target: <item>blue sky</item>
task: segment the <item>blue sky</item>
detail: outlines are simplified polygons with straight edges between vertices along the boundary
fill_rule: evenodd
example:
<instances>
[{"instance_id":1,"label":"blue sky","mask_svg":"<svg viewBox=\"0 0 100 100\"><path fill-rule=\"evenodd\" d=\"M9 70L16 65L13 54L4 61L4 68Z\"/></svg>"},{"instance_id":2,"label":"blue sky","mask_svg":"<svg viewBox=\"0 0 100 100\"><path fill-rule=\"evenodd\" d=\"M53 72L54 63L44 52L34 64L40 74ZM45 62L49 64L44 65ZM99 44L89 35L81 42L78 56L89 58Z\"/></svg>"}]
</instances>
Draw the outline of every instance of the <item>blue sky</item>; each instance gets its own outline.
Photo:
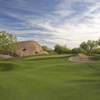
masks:
<instances>
[{"instance_id":1,"label":"blue sky","mask_svg":"<svg viewBox=\"0 0 100 100\"><path fill-rule=\"evenodd\" d=\"M40 44L45 45L49 45L47 46L52 47L56 44L66 45L71 48L78 47L81 42L86 41L90 39L93 40L97 40L100 36L100 0L0 0L0 30L7 30L5 31L10 32L19 39L18 40L18 41L29 40L33 40L38 41Z\"/></svg>"}]
</instances>

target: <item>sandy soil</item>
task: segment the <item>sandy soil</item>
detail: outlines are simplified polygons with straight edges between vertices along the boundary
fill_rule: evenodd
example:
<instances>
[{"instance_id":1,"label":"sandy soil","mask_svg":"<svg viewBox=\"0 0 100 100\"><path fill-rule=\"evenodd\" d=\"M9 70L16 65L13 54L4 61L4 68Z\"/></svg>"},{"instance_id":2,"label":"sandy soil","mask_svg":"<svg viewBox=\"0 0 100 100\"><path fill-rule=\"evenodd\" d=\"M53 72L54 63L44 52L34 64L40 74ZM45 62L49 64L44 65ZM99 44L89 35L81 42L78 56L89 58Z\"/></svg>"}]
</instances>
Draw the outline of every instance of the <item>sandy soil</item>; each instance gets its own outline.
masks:
<instances>
[{"instance_id":1,"label":"sandy soil","mask_svg":"<svg viewBox=\"0 0 100 100\"><path fill-rule=\"evenodd\" d=\"M3 59L12 58L12 56L1 54L0 55L0 60Z\"/></svg>"},{"instance_id":2,"label":"sandy soil","mask_svg":"<svg viewBox=\"0 0 100 100\"><path fill-rule=\"evenodd\" d=\"M93 56L88 56L84 54L79 54L75 56L69 58L70 61L79 62L89 62L94 60L89 59Z\"/></svg>"}]
</instances>

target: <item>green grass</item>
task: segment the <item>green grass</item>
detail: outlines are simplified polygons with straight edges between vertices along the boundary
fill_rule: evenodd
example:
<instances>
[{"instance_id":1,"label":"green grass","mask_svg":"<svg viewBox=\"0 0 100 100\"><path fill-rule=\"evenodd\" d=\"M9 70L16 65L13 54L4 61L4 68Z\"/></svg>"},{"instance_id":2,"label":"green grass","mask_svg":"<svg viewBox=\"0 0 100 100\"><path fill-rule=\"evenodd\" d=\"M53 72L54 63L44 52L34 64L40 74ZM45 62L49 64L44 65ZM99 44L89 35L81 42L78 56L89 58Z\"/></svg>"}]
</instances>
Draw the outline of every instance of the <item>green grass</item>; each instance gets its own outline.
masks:
<instances>
[{"instance_id":1,"label":"green grass","mask_svg":"<svg viewBox=\"0 0 100 100\"><path fill-rule=\"evenodd\" d=\"M91 59L96 61L99 60L100 60L100 54L98 54L93 57Z\"/></svg>"},{"instance_id":2,"label":"green grass","mask_svg":"<svg viewBox=\"0 0 100 100\"><path fill-rule=\"evenodd\" d=\"M0 61L0 100L100 100L100 60L92 62L87 63L85 62L72 62L67 59L72 55L43 55L41 56L36 56L8 59Z\"/></svg>"}]
</instances>

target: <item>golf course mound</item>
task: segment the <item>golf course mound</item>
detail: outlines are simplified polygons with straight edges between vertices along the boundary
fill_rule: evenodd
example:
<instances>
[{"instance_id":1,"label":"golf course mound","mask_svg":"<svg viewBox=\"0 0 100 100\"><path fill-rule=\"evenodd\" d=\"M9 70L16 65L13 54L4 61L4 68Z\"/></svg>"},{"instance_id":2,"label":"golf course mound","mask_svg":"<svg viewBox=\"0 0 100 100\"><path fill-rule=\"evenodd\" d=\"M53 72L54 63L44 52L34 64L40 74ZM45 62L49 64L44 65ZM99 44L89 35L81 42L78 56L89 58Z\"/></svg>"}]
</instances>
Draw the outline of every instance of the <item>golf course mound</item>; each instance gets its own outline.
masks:
<instances>
[{"instance_id":1,"label":"golf course mound","mask_svg":"<svg viewBox=\"0 0 100 100\"><path fill-rule=\"evenodd\" d=\"M85 62L94 61L90 59L92 56L88 56L84 54L81 53L77 55L69 58L70 61L79 62Z\"/></svg>"},{"instance_id":2,"label":"golf course mound","mask_svg":"<svg viewBox=\"0 0 100 100\"><path fill-rule=\"evenodd\" d=\"M10 71L15 69L16 65L11 63L0 63L0 72Z\"/></svg>"}]
</instances>

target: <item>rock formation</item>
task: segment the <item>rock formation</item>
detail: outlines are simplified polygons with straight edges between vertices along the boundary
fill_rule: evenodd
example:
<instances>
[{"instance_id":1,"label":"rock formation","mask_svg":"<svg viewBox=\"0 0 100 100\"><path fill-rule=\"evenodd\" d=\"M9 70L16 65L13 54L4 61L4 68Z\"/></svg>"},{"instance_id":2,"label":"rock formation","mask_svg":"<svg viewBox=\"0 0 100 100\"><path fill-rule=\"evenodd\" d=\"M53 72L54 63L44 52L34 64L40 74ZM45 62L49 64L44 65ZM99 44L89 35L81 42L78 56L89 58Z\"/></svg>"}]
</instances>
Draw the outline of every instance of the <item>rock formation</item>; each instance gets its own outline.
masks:
<instances>
[{"instance_id":1,"label":"rock formation","mask_svg":"<svg viewBox=\"0 0 100 100\"><path fill-rule=\"evenodd\" d=\"M45 51L43 51L41 45L39 44L35 41L21 41L23 42L18 42L17 44L17 48L14 54L17 56L21 57L25 56L29 56L43 54L49 54Z\"/></svg>"}]
</instances>

